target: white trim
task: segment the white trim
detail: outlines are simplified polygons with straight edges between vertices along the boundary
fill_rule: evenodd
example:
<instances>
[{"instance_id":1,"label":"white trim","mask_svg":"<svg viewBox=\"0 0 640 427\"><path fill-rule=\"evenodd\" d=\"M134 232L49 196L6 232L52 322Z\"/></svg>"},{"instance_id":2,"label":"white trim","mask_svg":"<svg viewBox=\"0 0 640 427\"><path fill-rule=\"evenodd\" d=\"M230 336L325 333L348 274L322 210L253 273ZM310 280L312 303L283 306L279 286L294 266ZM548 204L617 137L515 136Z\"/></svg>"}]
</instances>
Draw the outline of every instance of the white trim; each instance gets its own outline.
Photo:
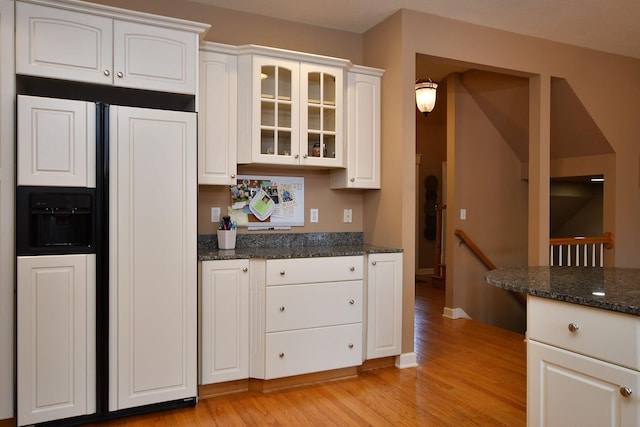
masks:
<instances>
[{"instance_id":1,"label":"white trim","mask_svg":"<svg viewBox=\"0 0 640 427\"><path fill-rule=\"evenodd\" d=\"M451 319L458 319L462 318L467 319L471 319L471 317L461 308L453 308L445 307L443 313L443 317L445 317Z\"/></svg>"},{"instance_id":2,"label":"white trim","mask_svg":"<svg viewBox=\"0 0 640 427\"><path fill-rule=\"evenodd\" d=\"M406 353L396 356L395 361L395 367L401 369L416 367L418 366L417 359L417 355L414 351L410 353Z\"/></svg>"}]
</instances>

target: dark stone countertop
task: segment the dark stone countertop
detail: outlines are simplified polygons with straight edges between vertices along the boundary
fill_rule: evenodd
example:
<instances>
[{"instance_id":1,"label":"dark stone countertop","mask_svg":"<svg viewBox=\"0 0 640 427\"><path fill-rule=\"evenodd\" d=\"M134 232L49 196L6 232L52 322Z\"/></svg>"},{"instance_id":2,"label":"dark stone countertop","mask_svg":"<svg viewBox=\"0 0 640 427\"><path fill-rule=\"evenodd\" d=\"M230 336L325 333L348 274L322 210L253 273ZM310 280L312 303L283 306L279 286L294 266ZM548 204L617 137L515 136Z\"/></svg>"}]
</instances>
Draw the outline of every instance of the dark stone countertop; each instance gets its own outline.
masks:
<instances>
[{"instance_id":1,"label":"dark stone countertop","mask_svg":"<svg viewBox=\"0 0 640 427\"><path fill-rule=\"evenodd\" d=\"M204 235L198 236L198 261L256 258L269 259L303 258L316 257L351 256L378 253L385 253L402 252L402 249L381 247L363 244L363 232L347 232L345 233L274 233L238 234L236 240L236 248L231 250L218 249L216 235Z\"/></svg>"},{"instance_id":2,"label":"dark stone countertop","mask_svg":"<svg viewBox=\"0 0 640 427\"><path fill-rule=\"evenodd\" d=\"M640 269L624 268L570 267L520 267L498 269L490 271L485 275L487 283L507 290L521 292L540 297L604 309L629 314L640 315Z\"/></svg>"}]
</instances>

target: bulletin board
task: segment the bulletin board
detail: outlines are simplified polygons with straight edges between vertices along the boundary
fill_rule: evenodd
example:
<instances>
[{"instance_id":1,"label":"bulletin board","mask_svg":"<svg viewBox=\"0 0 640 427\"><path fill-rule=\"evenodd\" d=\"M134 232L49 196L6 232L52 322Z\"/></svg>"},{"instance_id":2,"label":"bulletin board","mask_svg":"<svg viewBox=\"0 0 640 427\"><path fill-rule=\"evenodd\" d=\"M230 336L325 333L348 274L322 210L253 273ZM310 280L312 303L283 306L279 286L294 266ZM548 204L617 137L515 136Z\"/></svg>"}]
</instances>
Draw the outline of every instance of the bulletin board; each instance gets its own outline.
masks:
<instances>
[{"instance_id":1,"label":"bulletin board","mask_svg":"<svg viewBox=\"0 0 640 427\"><path fill-rule=\"evenodd\" d=\"M230 186L230 203L229 214L239 227L248 227L252 229L280 229L295 226L304 226L304 177L260 176L238 175L236 185Z\"/></svg>"}]
</instances>

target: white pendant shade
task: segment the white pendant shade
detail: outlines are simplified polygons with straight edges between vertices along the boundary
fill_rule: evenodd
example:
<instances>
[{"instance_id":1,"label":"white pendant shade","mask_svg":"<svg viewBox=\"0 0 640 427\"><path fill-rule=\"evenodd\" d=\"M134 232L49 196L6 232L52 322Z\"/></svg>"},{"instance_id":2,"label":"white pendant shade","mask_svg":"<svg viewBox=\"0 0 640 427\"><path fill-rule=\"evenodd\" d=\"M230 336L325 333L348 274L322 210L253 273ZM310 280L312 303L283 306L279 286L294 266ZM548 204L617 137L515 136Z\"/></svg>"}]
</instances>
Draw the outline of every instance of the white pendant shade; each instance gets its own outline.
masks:
<instances>
[{"instance_id":1,"label":"white pendant shade","mask_svg":"<svg viewBox=\"0 0 640 427\"><path fill-rule=\"evenodd\" d=\"M436 99L436 90L438 85L430 80L426 81L417 81L415 86L416 94L416 103L418 108L422 113L426 115L432 111L435 105Z\"/></svg>"}]
</instances>

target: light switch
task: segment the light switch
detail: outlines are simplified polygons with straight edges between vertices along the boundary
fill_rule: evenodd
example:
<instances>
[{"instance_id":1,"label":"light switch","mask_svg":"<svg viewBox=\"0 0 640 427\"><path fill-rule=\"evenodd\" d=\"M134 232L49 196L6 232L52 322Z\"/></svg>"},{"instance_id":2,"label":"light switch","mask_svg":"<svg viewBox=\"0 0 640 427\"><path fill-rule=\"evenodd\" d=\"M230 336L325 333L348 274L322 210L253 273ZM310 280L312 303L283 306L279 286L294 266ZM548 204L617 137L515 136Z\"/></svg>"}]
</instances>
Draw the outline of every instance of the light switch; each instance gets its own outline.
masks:
<instances>
[{"instance_id":1,"label":"light switch","mask_svg":"<svg viewBox=\"0 0 640 427\"><path fill-rule=\"evenodd\" d=\"M310 222L313 223L318 223L318 209L310 209Z\"/></svg>"},{"instance_id":2,"label":"light switch","mask_svg":"<svg viewBox=\"0 0 640 427\"><path fill-rule=\"evenodd\" d=\"M211 222L214 223L220 222L221 207L212 207L211 210Z\"/></svg>"},{"instance_id":3,"label":"light switch","mask_svg":"<svg viewBox=\"0 0 640 427\"><path fill-rule=\"evenodd\" d=\"M466 209L460 209L460 219L462 220L466 220L467 213Z\"/></svg>"}]
</instances>

